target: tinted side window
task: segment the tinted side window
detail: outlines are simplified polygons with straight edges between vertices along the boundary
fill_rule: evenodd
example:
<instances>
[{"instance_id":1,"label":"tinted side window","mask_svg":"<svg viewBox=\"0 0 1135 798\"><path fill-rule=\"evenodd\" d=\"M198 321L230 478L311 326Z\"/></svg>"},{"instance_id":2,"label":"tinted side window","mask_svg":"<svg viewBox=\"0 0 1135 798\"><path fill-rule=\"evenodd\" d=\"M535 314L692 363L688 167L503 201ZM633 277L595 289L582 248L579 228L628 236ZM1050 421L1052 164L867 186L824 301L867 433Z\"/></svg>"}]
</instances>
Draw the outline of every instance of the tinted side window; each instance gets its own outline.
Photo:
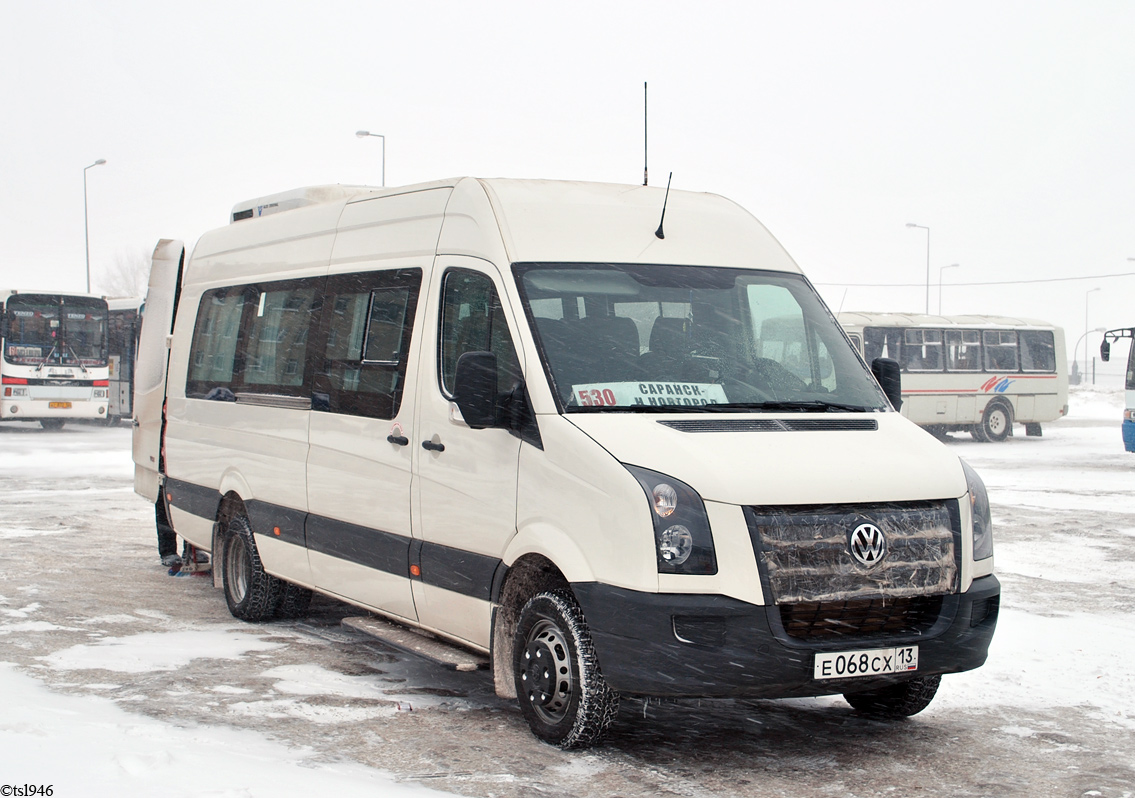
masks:
<instances>
[{"instance_id":1,"label":"tinted side window","mask_svg":"<svg viewBox=\"0 0 1135 798\"><path fill-rule=\"evenodd\" d=\"M419 268L332 277L325 292L321 330L322 361L315 379L316 408L344 414L393 420L398 412L403 392L412 330L420 288L422 272Z\"/></svg>"},{"instance_id":2,"label":"tinted side window","mask_svg":"<svg viewBox=\"0 0 1135 798\"><path fill-rule=\"evenodd\" d=\"M901 343L903 330L896 328L885 328L869 327L864 329L864 358L869 365L874 360L881 357L893 359L901 363Z\"/></svg>"},{"instance_id":3,"label":"tinted side window","mask_svg":"<svg viewBox=\"0 0 1135 798\"><path fill-rule=\"evenodd\" d=\"M242 287L230 287L206 291L200 301L191 349L186 389L186 396L235 399L233 381L237 372L236 358L245 293Z\"/></svg>"},{"instance_id":4,"label":"tinted side window","mask_svg":"<svg viewBox=\"0 0 1135 798\"><path fill-rule=\"evenodd\" d=\"M263 285L255 298L255 306L250 318L246 340L244 368L244 385L249 391L294 395L299 394L304 382L308 334L317 291L314 281L307 281Z\"/></svg>"},{"instance_id":5,"label":"tinted side window","mask_svg":"<svg viewBox=\"0 0 1135 798\"><path fill-rule=\"evenodd\" d=\"M461 354L474 351L490 351L497 355L498 389L501 393L511 392L521 380L521 370L497 293L491 279L487 275L460 269L452 269L445 276L442 291L440 342L440 379L443 392L448 396L453 396L453 381L457 361Z\"/></svg>"},{"instance_id":6,"label":"tinted side window","mask_svg":"<svg viewBox=\"0 0 1135 798\"><path fill-rule=\"evenodd\" d=\"M1053 331L1020 331L1019 336L1021 367L1023 371L1050 372L1056 372L1056 362Z\"/></svg>"}]
</instances>

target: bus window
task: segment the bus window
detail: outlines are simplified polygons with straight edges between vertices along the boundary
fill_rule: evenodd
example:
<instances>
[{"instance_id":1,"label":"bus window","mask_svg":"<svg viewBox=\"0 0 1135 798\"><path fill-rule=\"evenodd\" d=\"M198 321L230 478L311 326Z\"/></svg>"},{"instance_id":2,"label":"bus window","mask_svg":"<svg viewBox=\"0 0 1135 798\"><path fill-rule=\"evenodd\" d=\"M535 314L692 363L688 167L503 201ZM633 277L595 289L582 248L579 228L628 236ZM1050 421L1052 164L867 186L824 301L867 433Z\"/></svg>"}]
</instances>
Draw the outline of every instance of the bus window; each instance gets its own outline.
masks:
<instances>
[{"instance_id":1,"label":"bus window","mask_svg":"<svg viewBox=\"0 0 1135 798\"><path fill-rule=\"evenodd\" d=\"M947 363L947 371L976 372L982 370L980 335L980 330L946 330L945 335Z\"/></svg>"},{"instance_id":2,"label":"bus window","mask_svg":"<svg viewBox=\"0 0 1135 798\"><path fill-rule=\"evenodd\" d=\"M1015 331L997 330L992 331L986 330L983 334L983 338L985 358L985 367L987 371L1017 371L1019 367L1018 360L1017 334Z\"/></svg>"},{"instance_id":3,"label":"bus window","mask_svg":"<svg viewBox=\"0 0 1135 798\"><path fill-rule=\"evenodd\" d=\"M1028 372L1054 372L1056 368L1054 337L1052 331L1019 331L1019 337L1021 364L1021 370Z\"/></svg>"},{"instance_id":4,"label":"bus window","mask_svg":"<svg viewBox=\"0 0 1135 798\"><path fill-rule=\"evenodd\" d=\"M901 364L905 371L941 371L943 366L942 347L942 330L914 329L906 329L905 333Z\"/></svg>"}]
</instances>

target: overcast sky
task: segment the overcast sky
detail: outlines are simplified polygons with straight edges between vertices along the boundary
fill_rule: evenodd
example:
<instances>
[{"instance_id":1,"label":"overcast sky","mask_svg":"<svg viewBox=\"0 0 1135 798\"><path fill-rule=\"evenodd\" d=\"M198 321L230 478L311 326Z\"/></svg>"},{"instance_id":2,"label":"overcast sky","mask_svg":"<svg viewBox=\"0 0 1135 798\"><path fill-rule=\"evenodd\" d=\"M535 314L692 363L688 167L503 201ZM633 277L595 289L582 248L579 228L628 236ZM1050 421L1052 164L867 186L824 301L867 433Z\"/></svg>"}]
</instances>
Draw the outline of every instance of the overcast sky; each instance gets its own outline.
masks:
<instances>
[{"instance_id":1,"label":"overcast sky","mask_svg":"<svg viewBox=\"0 0 1135 798\"><path fill-rule=\"evenodd\" d=\"M385 134L387 186L459 175L558 178L641 184L643 165L643 81L650 81L650 183L660 186L671 169L675 188L722 193L751 210L778 237L835 309L922 311L926 304L926 230L906 228L907 221L930 227L930 309L938 311L938 277L943 277L942 311L1025 315L1063 324L1071 347L1088 327L1135 325L1135 276L965 288L953 284L1135 273L1135 59L1135 2L608 2L545 3L331 2L35 2L0 0L0 287L84 289L83 169L102 157L108 163L87 170L90 257L94 288L117 261L137 259L164 236L194 242L204 230L224 224L237 201L304 185L382 181L382 139L354 137L359 128Z\"/></svg>"}]
</instances>

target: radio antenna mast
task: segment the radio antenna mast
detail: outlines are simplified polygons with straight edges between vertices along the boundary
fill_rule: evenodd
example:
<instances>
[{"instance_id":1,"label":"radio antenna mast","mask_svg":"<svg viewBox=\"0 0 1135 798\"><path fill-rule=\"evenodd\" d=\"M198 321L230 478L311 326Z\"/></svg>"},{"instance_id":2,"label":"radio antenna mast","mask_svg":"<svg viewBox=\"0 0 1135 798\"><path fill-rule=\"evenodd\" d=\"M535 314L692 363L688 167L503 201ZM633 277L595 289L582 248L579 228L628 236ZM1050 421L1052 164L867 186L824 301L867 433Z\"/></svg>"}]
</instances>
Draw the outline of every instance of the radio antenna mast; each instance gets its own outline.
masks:
<instances>
[{"instance_id":1,"label":"radio antenna mast","mask_svg":"<svg viewBox=\"0 0 1135 798\"><path fill-rule=\"evenodd\" d=\"M648 186L648 163L647 159L648 153L648 115L647 92L647 82L644 81L644 179L643 186Z\"/></svg>"}]
</instances>

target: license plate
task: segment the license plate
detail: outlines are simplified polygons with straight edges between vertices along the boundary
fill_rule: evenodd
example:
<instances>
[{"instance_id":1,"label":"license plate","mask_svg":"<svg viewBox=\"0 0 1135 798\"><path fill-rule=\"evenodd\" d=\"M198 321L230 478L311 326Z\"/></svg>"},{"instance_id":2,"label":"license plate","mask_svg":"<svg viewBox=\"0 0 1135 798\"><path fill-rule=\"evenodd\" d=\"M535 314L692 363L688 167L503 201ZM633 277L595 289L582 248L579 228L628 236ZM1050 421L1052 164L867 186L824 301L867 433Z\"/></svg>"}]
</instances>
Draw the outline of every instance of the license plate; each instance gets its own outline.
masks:
<instances>
[{"instance_id":1,"label":"license plate","mask_svg":"<svg viewBox=\"0 0 1135 798\"><path fill-rule=\"evenodd\" d=\"M814 679L821 679L825 680L901 673L918 670L918 646L905 647L839 652L825 652L816 654L814 664Z\"/></svg>"},{"instance_id":2,"label":"license plate","mask_svg":"<svg viewBox=\"0 0 1135 798\"><path fill-rule=\"evenodd\" d=\"M49 409L71 409L73 403L69 402L49 402Z\"/></svg>"}]
</instances>

